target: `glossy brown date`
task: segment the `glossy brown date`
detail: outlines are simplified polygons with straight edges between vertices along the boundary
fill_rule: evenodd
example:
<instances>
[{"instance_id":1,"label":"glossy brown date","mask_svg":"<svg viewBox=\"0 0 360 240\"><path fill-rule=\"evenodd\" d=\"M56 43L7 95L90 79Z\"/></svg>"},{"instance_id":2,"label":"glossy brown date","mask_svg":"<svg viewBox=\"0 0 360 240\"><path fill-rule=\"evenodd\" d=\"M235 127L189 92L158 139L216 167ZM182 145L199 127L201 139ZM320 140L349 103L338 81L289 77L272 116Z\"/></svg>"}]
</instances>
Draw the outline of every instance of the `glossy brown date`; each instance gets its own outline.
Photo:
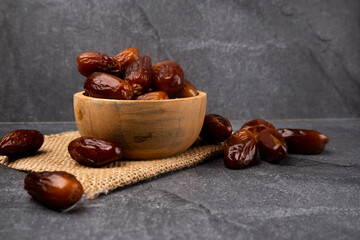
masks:
<instances>
[{"instance_id":1,"label":"glossy brown date","mask_svg":"<svg viewBox=\"0 0 360 240\"><path fill-rule=\"evenodd\" d=\"M130 84L133 88L135 96L136 95L140 95L147 92L151 86L152 84L152 64L151 59L150 57L145 55L141 57L130 65L126 70L124 80Z\"/></svg>"},{"instance_id":2,"label":"glossy brown date","mask_svg":"<svg viewBox=\"0 0 360 240\"><path fill-rule=\"evenodd\" d=\"M167 93L163 91L154 91L156 92L151 92L141 95L136 98L138 100L164 100L169 99Z\"/></svg>"},{"instance_id":3,"label":"glossy brown date","mask_svg":"<svg viewBox=\"0 0 360 240\"><path fill-rule=\"evenodd\" d=\"M257 140L257 145L260 156L262 160L272 163L276 163L281 161L285 159L287 155L287 146L285 141L281 134L275 129L269 128L263 130L256 136Z\"/></svg>"},{"instance_id":4,"label":"glossy brown date","mask_svg":"<svg viewBox=\"0 0 360 240\"><path fill-rule=\"evenodd\" d=\"M27 192L38 201L44 205L50 208L57 209L65 209L69 208L73 205L80 200L83 194L83 188L80 182L71 174L61 171L56 172L33 172L26 175L24 182L24 187Z\"/></svg>"},{"instance_id":5,"label":"glossy brown date","mask_svg":"<svg viewBox=\"0 0 360 240\"><path fill-rule=\"evenodd\" d=\"M112 57L102 53L94 52L85 52L78 56L76 60L78 64L78 70L82 75L86 77L93 73L94 72L104 72L114 74L119 74L121 71L121 66L118 61L117 61Z\"/></svg>"},{"instance_id":6,"label":"glossy brown date","mask_svg":"<svg viewBox=\"0 0 360 240\"><path fill-rule=\"evenodd\" d=\"M240 169L251 165L256 162L257 148L256 144L255 137L251 131L244 129L238 131L233 134L225 141L224 150L224 164L227 168L234 169Z\"/></svg>"},{"instance_id":7,"label":"glossy brown date","mask_svg":"<svg viewBox=\"0 0 360 240\"><path fill-rule=\"evenodd\" d=\"M176 63L172 61L163 61L165 62L160 62L156 64L153 68L154 83L156 87L158 90L167 92L170 98L175 97L177 93L181 91L184 87L184 73L182 68Z\"/></svg>"},{"instance_id":8,"label":"glossy brown date","mask_svg":"<svg viewBox=\"0 0 360 240\"><path fill-rule=\"evenodd\" d=\"M268 128L275 129L275 127L269 122L263 119L254 119L250 121L245 123L241 128L242 129L246 129L252 132L255 136L255 137L263 130Z\"/></svg>"},{"instance_id":9,"label":"glossy brown date","mask_svg":"<svg viewBox=\"0 0 360 240\"><path fill-rule=\"evenodd\" d=\"M130 84L123 80L119 78L109 74L100 72L95 72L89 75L85 81L84 86L85 91L89 96L98 98L117 99L128 100L132 99L134 94L133 89Z\"/></svg>"},{"instance_id":10,"label":"glossy brown date","mask_svg":"<svg viewBox=\"0 0 360 240\"><path fill-rule=\"evenodd\" d=\"M96 167L104 165L108 163L116 161L122 158L122 151L121 146L113 142L106 140L99 139L86 137L81 137L71 141L68 147L68 151L71 157L80 164L87 166Z\"/></svg>"},{"instance_id":11,"label":"glossy brown date","mask_svg":"<svg viewBox=\"0 0 360 240\"><path fill-rule=\"evenodd\" d=\"M182 90L178 93L176 95L177 98L184 98L196 96L198 95L198 93L195 87L189 80L185 79L184 80L184 86Z\"/></svg>"},{"instance_id":12,"label":"glossy brown date","mask_svg":"<svg viewBox=\"0 0 360 240\"><path fill-rule=\"evenodd\" d=\"M122 71L126 71L127 67L139 59L139 52L137 48L126 48L115 56L114 55L114 59L118 61L120 63L122 70Z\"/></svg>"},{"instance_id":13,"label":"glossy brown date","mask_svg":"<svg viewBox=\"0 0 360 240\"><path fill-rule=\"evenodd\" d=\"M326 146L329 142L329 138L325 135L315 130L297 129L282 128L277 130L284 138L287 144L289 153L300 154L319 154L323 152Z\"/></svg>"},{"instance_id":14,"label":"glossy brown date","mask_svg":"<svg viewBox=\"0 0 360 240\"><path fill-rule=\"evenodd\" d=\"M0 155L13 156L19 156L24 155L31 154L37 151L42 145L44 141L44 135L40 132L36 130L21 129L19 130L15 130L8 133L0 140Z\"/></svg>"},{"instance_id":15,"label":"glossy brown date","mask_svg":"<svg viewBox=\"0 0 360 240\"><path fill-rule=\"evenodd\" d=\"M220 115L216 114L207 114L205 117L202 129L200 133L200 137L206 141L210 143L216 143L221 142L227 139L232 133L232 126L229 120L226 118Z\"/></svg>"}]
</instances>

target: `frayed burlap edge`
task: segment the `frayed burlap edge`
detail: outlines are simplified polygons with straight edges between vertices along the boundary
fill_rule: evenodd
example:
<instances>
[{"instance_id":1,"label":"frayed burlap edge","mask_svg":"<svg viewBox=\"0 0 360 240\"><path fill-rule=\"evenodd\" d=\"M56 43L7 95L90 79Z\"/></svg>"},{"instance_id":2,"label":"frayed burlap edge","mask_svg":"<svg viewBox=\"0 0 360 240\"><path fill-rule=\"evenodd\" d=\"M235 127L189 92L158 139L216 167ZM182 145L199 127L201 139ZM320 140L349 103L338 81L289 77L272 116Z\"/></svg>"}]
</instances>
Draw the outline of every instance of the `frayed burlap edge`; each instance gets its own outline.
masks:
<instances>
[{"instance_id":1,"label":"frayed burlap edge","mask_svg":"<svg viewBox=\"0 0 360 240\"><path fill-rule=\"evenodd\" d=\"M14 160L10 160L5 156L0 156L0 163L6 166L17 170L38 172L43 171L66 171L76 176L78 180L83 184L84 191L89 199L93 199L101 194L105 194L117 188L128 186L141 181L148 180L166 173L178 170L183 168L190 167L215 157L222 153L223 149L222 145L207 145L202 142L198 141L189 149L185 152L169 158L149 160L130 160L132 161L123 160L117 161L100 168L93 168L80 165L71 158L68 152L67 147L70 141L80 136L77 131L71 131L45 136L44 144L35 155L25 157Z\"/></svg>"}]
</instances>

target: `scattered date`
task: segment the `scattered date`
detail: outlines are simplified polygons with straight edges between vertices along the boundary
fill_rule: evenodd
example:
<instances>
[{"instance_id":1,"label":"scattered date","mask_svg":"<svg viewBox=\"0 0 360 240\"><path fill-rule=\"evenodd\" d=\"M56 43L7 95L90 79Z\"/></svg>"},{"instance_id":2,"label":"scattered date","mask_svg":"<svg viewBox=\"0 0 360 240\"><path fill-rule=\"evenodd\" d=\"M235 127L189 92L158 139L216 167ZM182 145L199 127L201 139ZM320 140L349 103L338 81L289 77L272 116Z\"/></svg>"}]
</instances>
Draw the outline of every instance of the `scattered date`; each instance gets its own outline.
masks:
<instances>
[{"instance_id":1,"label":"scattered date","mask_svg":"<svg viewBox=\"0 0 360 240\"><path fill-rule=\"evenodd\" d=\"M80 137L71 141L68 146L68 151L71 157L77 162L82 165L93 167L98 167L118 160L122 158L122 149L120 145L111 141L107 140L100 139L88 137Z\"/></svg>"},{"instance_id":2,"label":"scattered date","mask_svg":"<svg viewBox=\"0 0 360 240\"><path fill-rule=\"evenodd\" d=\"M242 129L246 129L250 131L256 136L263 130L268 128L275 129L275 127L269 122L263 119L254 119L244 124L241 128Z\"/></svg>"},{"instance_id":3,"label":"scattered date","mask_svg":"<svg viewBox=\"0 0 360 240\"><path fill-rule=\"evenodd\" d=\"M220 115L216 114L207 114L205 117L202 129L200 133L200 137L204 140L210 143L216 143L221 142L227 139L232 133L232 126L229 120L226 118Z\"/></svg>"},{"instance_id":4,"label":"scattered date","mask_svg":"<svg viewBox=\"0 0 360 240\"><path fill-rule=\"evenodd\" d=\"M294 154L319 154L323 152L326 146L329 142L329 138L325 135L315 130L301 129L281 128L277 130L282 136L285 140L288 147L288 152Z\"/></svg>"},{"instance_id":5,"label":"scattered date","mask_svg":"<svg viewBox=\"0 0 360 240\"><path fill-rule=\"evenodd\" d=\"M256 136L257 140L258 149L261 159L268 162L272 163L276 163L281 161L285 159L287 155L288 152L287 147L285 140L280 133L276 131L277 130L270 128L268 128L263 130Z\"/></svg>"},{"instance_id":6,"label":"scattered date","mask_svg":"<svg viewBox=\"0 0 360 240\"><path fill-rule=\"evenodd\" d=\"M255 163L256 161L257 147L254 134L250 131L245 129L241 129L233 134L225 141L224 150L224 163L227 168L234 169L239 169L247 167Z\"/></svg>"},{"instance_id":7,"label":"scattered date","mask_svg":"<svg viewBox=\"0 0 360 240\"><path fill-rule=\"evenodd\" d=\"M32 154L36 152L43 145L44 139L44 135L40 132L36 130L20 129L19 130L15 130L8 133L0 140L0 155L5 155L10 157L17 156L15 157Z\"/></svg>"},{"instance_id":8,"label":"scattered date","mask_svg":"<svg viewBox=\"0 0 360 240\"><path fill-rule=\"evenodd\" d=\"M33 197L39 202L44 205L48 207L53 209L64 210L69 208L81 199L84 191L81 183L77 180L75 176L69 173L62 171L57 171L53 172L36 172L28 173L25 178L24 183L24 189Z\"/></svg>"}]
</instances>

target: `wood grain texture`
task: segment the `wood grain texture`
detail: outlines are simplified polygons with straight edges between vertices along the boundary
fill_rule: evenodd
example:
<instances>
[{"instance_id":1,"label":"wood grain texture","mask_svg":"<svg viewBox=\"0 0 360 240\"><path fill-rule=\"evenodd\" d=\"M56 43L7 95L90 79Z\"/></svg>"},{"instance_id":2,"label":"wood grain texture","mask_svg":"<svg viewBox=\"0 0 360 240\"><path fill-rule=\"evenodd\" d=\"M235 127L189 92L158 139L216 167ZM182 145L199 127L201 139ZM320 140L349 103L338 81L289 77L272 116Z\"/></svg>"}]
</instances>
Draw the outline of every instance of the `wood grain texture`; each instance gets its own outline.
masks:
<instances>
[{"instance_id":1,"label":"wood grain texture","mask_svg":"<svg viewBox=\"0 0 360 240\"><path fill-rule=\"evenodd\" d=\"M124 158L129 159L146 159L163 158L175 155L185 151L193 144L198 137L202 127L206 110L206 93L199 91L199 96L188 98L161 100L115 100L95 98L84 96L82 91L74 95L74 110L77 126L80 133L83 136L102 138L117 142L122 145L124 152Z\"/></svg>"}]
</instances>

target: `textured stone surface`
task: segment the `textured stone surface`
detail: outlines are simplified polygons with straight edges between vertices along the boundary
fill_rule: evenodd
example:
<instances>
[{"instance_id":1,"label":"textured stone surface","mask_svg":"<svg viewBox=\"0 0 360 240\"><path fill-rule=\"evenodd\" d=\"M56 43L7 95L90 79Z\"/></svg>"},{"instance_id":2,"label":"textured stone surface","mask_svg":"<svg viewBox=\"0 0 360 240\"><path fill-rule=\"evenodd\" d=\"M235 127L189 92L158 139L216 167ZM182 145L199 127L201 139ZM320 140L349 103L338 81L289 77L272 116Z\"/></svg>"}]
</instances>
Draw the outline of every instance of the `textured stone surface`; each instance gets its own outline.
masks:
<instances>
[{"instance_id":1,"label":"textured stone surface","mask_svg":"<svg viewBox=\"0 0 360 240\"><path fill-rule=\"evenodd\" d=\"M286 1L282 0L194 1L104 1L96 0L88 1L42 0L24 1L1 0L0 5L0 74L0 100L1 112L0 121L73 121L72 94L82 89L84 78L77 73L75 57L85 51L98 51L112 55L126 47L133 46L139 48L142 54L151 55L154 63L165 60L174 60L183 67L187 78L195 83L198 88L209 93L208 112L218 113L233 119L247 119L256 117L271 118L328 118L360 116L360 4L359 0Z\"/></svg>"},{"instance_id":2,"label":"textured stone surface","mask_svg":"<svg viewBox=\"0 0 360 240\"><path fill-rule=\"evenodd\" d=\"M187 169L162 176L156 179L112 192L106 196L102 196L94 200L84 200L70 212L61 213L50 210L38 204L23 189L24 173L0 166L0 239L225 239L360 239L360 181L359 150L360 120L300 120L286 121L282 120L272 121L276 127L289 127L317 129L330 137L330 142L322 155L292 155L285 161L280 164L270 164L263 162L251 168L240 170L230 170L225 168L221 158ZM76 129L74 124L49 124L0 124L0 135L16 128L36 128L47 134ZM232 121L234 129L240 128L244 121Z\"/></svg>"}]
</instances>

